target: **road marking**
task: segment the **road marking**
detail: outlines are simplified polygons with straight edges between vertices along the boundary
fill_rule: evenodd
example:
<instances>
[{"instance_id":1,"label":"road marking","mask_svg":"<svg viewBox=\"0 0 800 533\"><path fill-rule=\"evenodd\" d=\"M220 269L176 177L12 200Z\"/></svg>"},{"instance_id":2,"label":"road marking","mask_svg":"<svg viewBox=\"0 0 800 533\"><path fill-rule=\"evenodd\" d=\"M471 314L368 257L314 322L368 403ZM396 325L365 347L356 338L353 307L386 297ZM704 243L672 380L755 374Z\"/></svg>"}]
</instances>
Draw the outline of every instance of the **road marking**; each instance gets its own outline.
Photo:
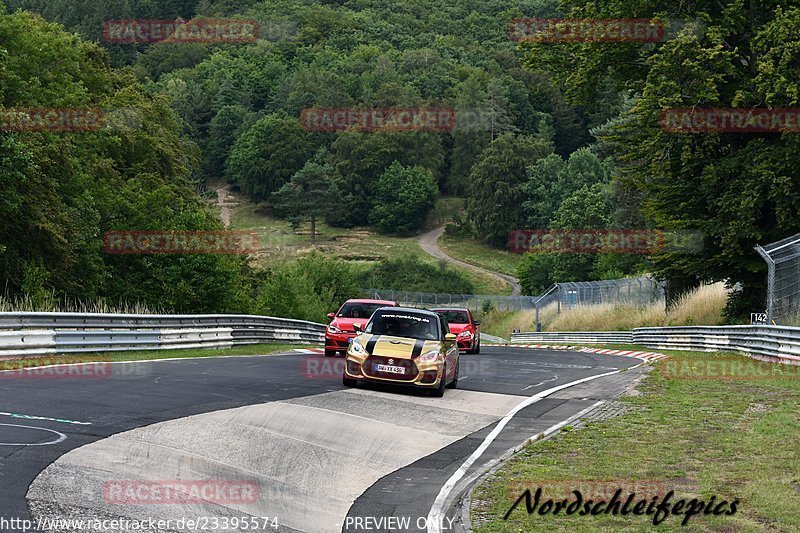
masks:
<instances>
[{"instance_id":1,"label":"road marking","mask_svg":"<svg viewBox=\"0 0 800 533\"><path fill-rule=\"evenodd\" d=\"M67 438L65 434L51 429L33 426L28 426L13 424L0 423L0 426L17 427L27 429L35 429L55 433L59 437L55 440L42 443L0 443L0 446L41 446L59 443Z\"/></svg>"},{"instance_id":2,"label":"road marking","mask_svg":"<svg viewBox=\"0 0 800 533\"><path fill-rule=\"evenodd\" d=\"M521 410L533 404L554 393L569 387L596 379L616 374L626 370L631 370L643 365L645 363L641 363L632 367L587 377L545 390L530 397L516 405L496 426L486 437L482 443L464 462L445 483L437 496L428 516L428 533L440 533L440 527L446 501L456 484L466 473L471 466L484 452L516 414Z\"/></svg>"},{"instance_id":3,"label":"road marking","mask_svg":"<svg viewBox=\"0 0 800 533\"><path fill-rule=\"evenodd\" d=\"M57 422L78 425L91 425L91 422L82 422L65 419L47 417L6 412L0 412L0 416L8 416L14 418L36 420L52 421Z\"/></svg>"},{"instance_id":4,"label":"road marking","mask_svg":"<svg viewBox=\"0 0 800 533\"><path fill-rule=\"evenodd\" d=\"M555 381L558 377L557 373L553 378L546 380L540 382L532 385L530 385L522 389L523 390L528 390L528 389L542 385L548 382Z\"/></svg>"}]
</instances>

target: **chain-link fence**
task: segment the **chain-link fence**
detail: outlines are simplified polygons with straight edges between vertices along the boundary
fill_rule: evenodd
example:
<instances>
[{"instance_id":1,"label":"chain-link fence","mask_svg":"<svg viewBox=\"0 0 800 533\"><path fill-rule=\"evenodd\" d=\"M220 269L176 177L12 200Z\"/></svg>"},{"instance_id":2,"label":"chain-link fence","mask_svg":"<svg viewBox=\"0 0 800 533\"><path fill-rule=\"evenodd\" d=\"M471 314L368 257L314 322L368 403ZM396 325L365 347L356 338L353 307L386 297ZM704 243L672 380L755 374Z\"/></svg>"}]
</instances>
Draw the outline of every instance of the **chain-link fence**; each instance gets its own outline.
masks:
<instances>
[{"instance_id":1,"label":"chain-link fence","mask_svg":"<svg viewBox=\"0 0 800 533\"><path fill-rule=\"evenodd\" d=\"M506 310L533 309L535 297L527 296L507 296L460 294L441 294L421 292L391 290L365 289L364 293L366 297L377 299L395 301L404 306L421 307L449 306L464 307L472 309L482 309L489 306L495 309Z\"/></svg>"},{"instance_id":2,"label":"chain-link fence","mask_svg":"<svg viewBox=\"0 0 800 533\"><path fill-rule=\"evenodd\" d=\"M455 294L441 294L405 291L366 289L364 295L371 298L396 301L400 304L419 307L454 306L481 309L488 307L501 310L513 310L536 309L537 311L552 307L556 312L577 305L591 305L605 303L617 303L633 305L644 305L664 299L663 284L648 276L621 279L585 282L569 282L555 284L543 294L538 296L502 296Z\"/></svg>"},{"instance_id":3,"label":"chain-link fence","mask_svg":"<svg viewBox=\"0 0 800 533\"><path fill-rule=\"evenodd\" d=\"M800 324L800 233L790 237L763 247L756 245L756 250L766 260L768 267L767 308L767 317L768 323L787 324Z\"/></svg>"},{"instance_id":4,"label":"chain-link fence","mask_svg":"<svg viewBox=\"0 0 800 533\"><path fill-rule=\"evenodd\" d=\"M648 276L630 278L585 282L567 282L558 284L558 300L561 306L569 308L578 305L594 305L607 303L622 304L637 306L647 304L664 299L664 288L662 283Z\"/></svg>"}]
</instances>

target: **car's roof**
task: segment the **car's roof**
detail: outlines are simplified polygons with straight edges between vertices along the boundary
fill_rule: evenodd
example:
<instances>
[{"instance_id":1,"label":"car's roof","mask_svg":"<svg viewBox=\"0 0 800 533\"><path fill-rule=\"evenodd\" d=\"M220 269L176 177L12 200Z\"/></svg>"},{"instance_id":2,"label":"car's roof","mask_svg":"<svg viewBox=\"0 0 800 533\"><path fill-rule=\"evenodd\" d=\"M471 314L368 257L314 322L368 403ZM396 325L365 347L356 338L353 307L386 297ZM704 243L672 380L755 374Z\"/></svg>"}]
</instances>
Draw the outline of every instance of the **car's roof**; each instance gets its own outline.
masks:
<instances>
[{"instance_id":1,"label":"car's roof","mask_svg":"<svg viewBox=\"0 0 800 533\"><path fill-rule=\"evenodd\" d=\"M405 312L414 313L436 317L438 316L435 312L425 309L414 308L406 307L397 307L389 306L385 308L380 308L376 310L376 312L383 309L390 310L393 312Z\"/></svg>"},{"instance_id":2,"label":"car's roof","mask_svg":"<svg viewBox=\"0 0 800 533\"><path fill-rule=\"evenodd\" d=\"M387 300L365 299L349 299L344 303L369 303L380 304L386 306L396 306L396 302Z\"/></svg>"}]
</instances>

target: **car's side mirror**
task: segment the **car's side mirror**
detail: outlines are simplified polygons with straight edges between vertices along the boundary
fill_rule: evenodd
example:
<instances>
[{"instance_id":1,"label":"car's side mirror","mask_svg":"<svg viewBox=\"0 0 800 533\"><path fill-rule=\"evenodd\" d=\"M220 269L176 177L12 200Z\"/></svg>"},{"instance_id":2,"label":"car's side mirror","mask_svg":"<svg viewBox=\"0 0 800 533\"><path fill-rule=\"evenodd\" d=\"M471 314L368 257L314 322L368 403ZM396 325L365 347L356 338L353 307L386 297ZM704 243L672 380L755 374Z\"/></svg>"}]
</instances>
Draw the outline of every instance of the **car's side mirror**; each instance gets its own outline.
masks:
<instances>
[{"instance_id":1,"label":"car's side mirror","mask_svg":"<svg viewBox=\"0 0 800 533\"><path fill-rule=\"evenodd\" d=\"M480 326L481 323L479 321L475 321L474 323L473 321L474 326Z\"/></svg>"},{"instance_id":2,"label":"car's side mirror","mask_svg":"<svg viewBox=\"0 0 800 533\"><path fill-rule=\"evenodd\" d=\"M457 336L456 335L451 333L447 333L444 338L446 342L447 341L450 342L454 342L457 340Z\"/></svg>"},{"instance_id":3,"label":"car's side mirror","mask_svg":"<svg viewBox=\"0 0 800 533\"><path fill-rule=\"evenodd\" d=\"M354 323L353 326L354 331L359 332L361 332L363 329L363 324L359 323Z\"/></svg>"},{"instance_id":4,"label":"car's side mirror","mask_svg":"<svg viewBox=\"0 0 800 533\"><path fill-rule=\"evenodd\" d=\"M332 312L327 314L327 317L332 319L335 318L335 313Z\"/></svg>"}]
</instances>

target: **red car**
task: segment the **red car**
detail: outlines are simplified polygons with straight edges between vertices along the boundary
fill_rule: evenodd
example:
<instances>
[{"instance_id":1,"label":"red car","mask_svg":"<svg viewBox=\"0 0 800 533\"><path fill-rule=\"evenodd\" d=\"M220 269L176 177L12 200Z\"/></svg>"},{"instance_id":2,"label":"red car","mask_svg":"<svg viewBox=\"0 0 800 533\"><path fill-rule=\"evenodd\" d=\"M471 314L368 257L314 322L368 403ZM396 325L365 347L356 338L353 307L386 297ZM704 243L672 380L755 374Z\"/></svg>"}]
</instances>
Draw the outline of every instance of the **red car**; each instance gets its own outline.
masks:
<instances>
[{"instance_id":1,"label":"red car","mask_svg":"<svg viewBox=\"0 0 800 533\"><path fill-rule=\"evenodd\" d=\"M349 344L356 335L353 325L357 323L366 324L376 309L388 306L398 306L396 302L390 301L367 299L351 299L346 301L336 313L328 313L328 317L333 319L326 329L325 338L325 356L330 357L336 356L337 352L346 353Z\"/></svg>"},{"instance_id":2,"label":"red car","mask_svg":"<svg viewBox=\"0 0 800 533\"><path fill-rule=\"evenodd\" d=\"M473 316L469 310L465 308L440 308L431 310L444 316L448 323L451 332L457 336L457 342L460 350L465 351L470 354L480 354L480 333L479 328L480 322L476 322Z\"/></svg>"}]
</instances>

